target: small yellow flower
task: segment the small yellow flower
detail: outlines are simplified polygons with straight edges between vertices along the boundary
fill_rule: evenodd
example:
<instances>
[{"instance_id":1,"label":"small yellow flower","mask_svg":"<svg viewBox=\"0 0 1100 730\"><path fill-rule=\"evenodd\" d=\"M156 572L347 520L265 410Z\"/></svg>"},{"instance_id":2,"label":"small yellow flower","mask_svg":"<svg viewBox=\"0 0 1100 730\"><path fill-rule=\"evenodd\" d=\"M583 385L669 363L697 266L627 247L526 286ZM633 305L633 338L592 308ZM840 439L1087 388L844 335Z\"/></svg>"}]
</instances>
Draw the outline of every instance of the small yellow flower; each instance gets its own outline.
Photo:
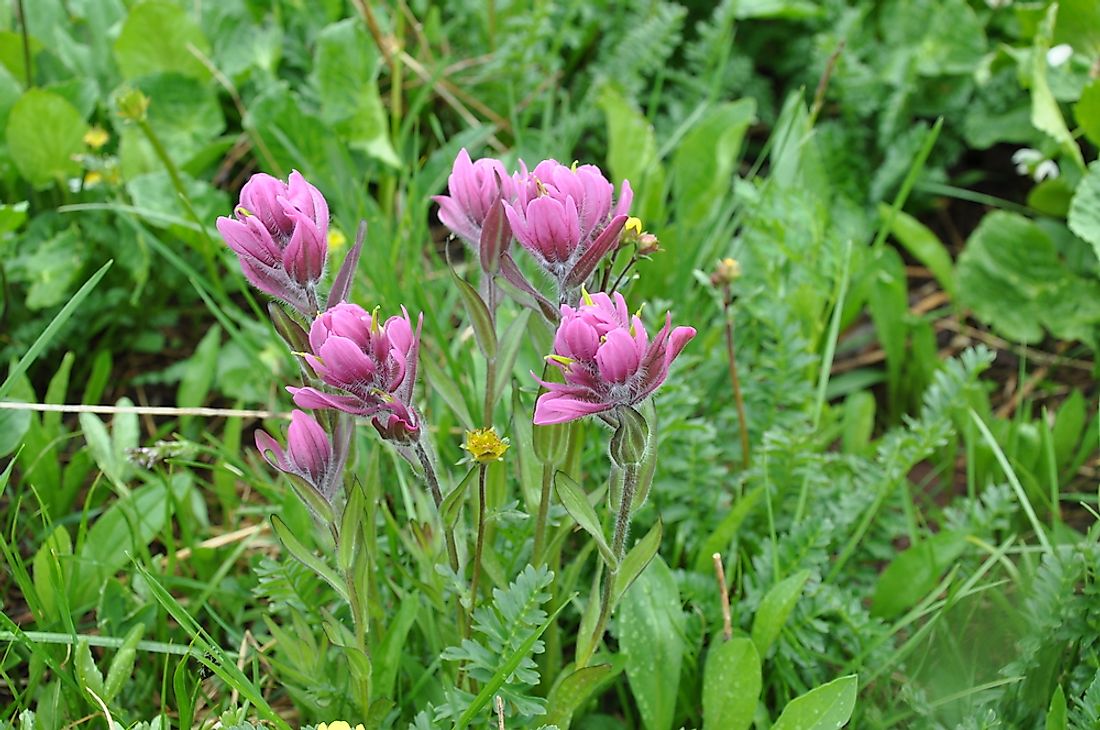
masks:
<instances>
[{"instance_id":1,"label":"small yellow flower","mask_svg":"<svg viewBox=\"0 0 1100 730\"><path fill-rule=\"evenodd\" d=\"M503 455L509 447L509 439L500 437L496 432L494 427L466 431L465 442L462 448L468 452L472 460L482 464L503 460Z\"/></svg>"},{"instance_id":2,"label":"small yellow flower","mask_svg":"<svg viewBox=\"0 0 1100 730\"><path fill-rule=\"evenodd\" d=\"M353 730L352 728L348 722L344 721L335 721L331 723L321 723L316 726L316 730ZM361 724L357 724L354 729L355 730L364 730L364 726Z\"/></svg>"},{"instance_id":3,"label":"small yellow flower","mask_svg":"<svg viewBox=\"0 0 1100 730\"><path fill-rule=\"evenodd\" d=\"M327 238L327 243L330 250L335 251L340 249L346 245L347 239L346 235L338 229L334 228L329 230Z\"/></svg>"},{"instance_id":4,"label":"small yellow flower","mask_svg":"<svg viewBox=\"0 0 1100 730\"><path fill-rule=\"evenodd\" d=\"M643 231L642 228L642 223L640 218L631 216L627 220L624 227L624 232L633 232L635 236L641 236Z\"/></svg>"},{"instance_id":5,"label":"small yellow flower","mask_svg":"<svg viewBox=\"0 0 1100 730\"><path fill-rule=\"evenodd\" d=\"M92 170L86 173L84 179L84 187L87 188L95 187L103 182L103 176L101 172Z\"/></svg>"},{"instance_id":6,"label":"small yellow flower","mask_svg":"<svg viewBox=\"0 0 1100 730\"><path fill-rule=\"evenodd\" d=\"M726 258L719 261L714 271L711 276L712 283L716 286L727 285L741 277L742 273L741 266L738 261L732 258Z\"/></svg>"},{"instance_id":7,"label":"small yellow flower","mask_svg":"<svg viewBox=\"0 0 1100 730\"><path fill-rule=\"evenodd\" d=\"M84 143L93 150L97 150L103 147L110 139L110 135L101 127L97 125L92 127L84 134L83 139Z\"/></svg>"}]
</instances>

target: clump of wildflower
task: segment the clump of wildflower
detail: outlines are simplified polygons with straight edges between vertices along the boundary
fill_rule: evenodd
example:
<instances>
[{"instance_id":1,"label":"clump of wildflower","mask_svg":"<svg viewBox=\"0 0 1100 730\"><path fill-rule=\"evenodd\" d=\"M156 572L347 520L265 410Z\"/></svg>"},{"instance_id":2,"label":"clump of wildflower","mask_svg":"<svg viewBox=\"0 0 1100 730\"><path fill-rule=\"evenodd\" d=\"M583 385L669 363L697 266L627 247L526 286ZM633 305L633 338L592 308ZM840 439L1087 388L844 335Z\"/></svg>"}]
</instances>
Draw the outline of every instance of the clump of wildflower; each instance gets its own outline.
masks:
<instances>
[{"instance_id":1,"label":"clump of wildflower","mask_svg":"<svg viewBox=\"0 0 1100 730\"><path fill-rule=\"evenodd\" d=\"M582 303L576 308L566 305L561 306L561 321L554 338L554 350L547 360L562 372L565 383L541 382L547 390L537 401L534 422L540 425L561 423L612 410L620 406L634 406L649 397L667 378L670 365L696 333L693 327L672 327L669 313L663 327L651 341L639 314L630 315L624 297L616 291L612 297L605 293L583 294Z\"/></svg>"},{"instance_id":2,"label":"clump of wildflower","mask_svg":"<svg viewBox=\"0 0 1100 730\"><path fill-rule=\"evenodd\" d=\"M402 442L414 442L420 435L420 422L412 402L416 375L422 314L414 329L407 311L381 322L376 311L370 314L356 304L339 303L315 319L309 333L310 352L304 354L304 359L322 381L340 392L332 393L309 387L288 389L298 407L332 409L356 415L372 417L372 423L384 438Z\"/></svg>"},{"instance_id":3,"label":"clump of wildflower","mask_svg":"<svg viewBox=\"0 0 1100 730\"><path fill-rule=\"evenodd\" d=\"M511 200L515 198L515 184L501 161L493 158L483 158L473 161L464 147L457 156L448 180L448 195L437 195L432 198L439 206L439 220L457 236L475 250L479 247L484 224L493 204L500 199Z\"/></svg>"},{"instance_id":4,"label":"clump of wildflower","mask_svg":"<svg viewBox=\"0 0 1100 730\"><path fill-rule=\"evenodd\" d=\"M319 309L316 288L324 272L328 243L329 209L324 196L297 171L293 171L286 183L262 172L253 176L242 189L239 203L234 210L234 217L218 217L217 229L228 245L237 254L243 273L252 285L271 296L284 300L305 316L313 317Z\"/></svg>"}]
</instances>

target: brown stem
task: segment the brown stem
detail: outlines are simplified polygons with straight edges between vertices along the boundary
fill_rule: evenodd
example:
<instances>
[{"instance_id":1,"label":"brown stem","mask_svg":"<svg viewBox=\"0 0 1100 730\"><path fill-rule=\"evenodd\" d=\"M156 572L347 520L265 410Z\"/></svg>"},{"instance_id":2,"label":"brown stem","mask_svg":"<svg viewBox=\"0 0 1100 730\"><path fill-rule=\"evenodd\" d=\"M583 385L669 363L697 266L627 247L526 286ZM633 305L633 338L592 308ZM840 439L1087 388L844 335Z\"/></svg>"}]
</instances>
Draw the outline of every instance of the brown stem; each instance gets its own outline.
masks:
<instances>
[{"instance_id":1,"label":"brown stem","mask_svg":"<svg viewBox=\"0 0 1100 730\"><path fill-rule=\"evenodd\" d=\"M443 499L437 475L429 457L422 444L418 441L414 449L423 469L430 492L438 512L441 507ZM444 525L444 535L451 569L457 574L459 570L459 565L456 546L452 529ZM445 519L440 510L441 522Z\"/></svg>"},{"instance_id":2,"label":"brown stem","mask_svg":"<svg viewBox=\"0 0 1100 730\"><path fill-rule=\"evenodd\" d=\"M721 557L720 553L714 553L712 557L719 586L720 597L723 621L723 635L726 642L732 638L732 629L730 603L727 584Z\"/></svg>"},{"instance_id":3,"label":"brown stem","mask_svg":"<svg viewBox=\"0 0 1100 730\"><path fill-rule=\"evenodd\" d=\"M749 437L743 397L736 364L734 340L733 317L731 309L732 296L728 283L724 292L723 305L725 316L725 334L730 378L738 414L740 438L743 466L746 470L751 464Z\"/></svg>"}]
</instances>

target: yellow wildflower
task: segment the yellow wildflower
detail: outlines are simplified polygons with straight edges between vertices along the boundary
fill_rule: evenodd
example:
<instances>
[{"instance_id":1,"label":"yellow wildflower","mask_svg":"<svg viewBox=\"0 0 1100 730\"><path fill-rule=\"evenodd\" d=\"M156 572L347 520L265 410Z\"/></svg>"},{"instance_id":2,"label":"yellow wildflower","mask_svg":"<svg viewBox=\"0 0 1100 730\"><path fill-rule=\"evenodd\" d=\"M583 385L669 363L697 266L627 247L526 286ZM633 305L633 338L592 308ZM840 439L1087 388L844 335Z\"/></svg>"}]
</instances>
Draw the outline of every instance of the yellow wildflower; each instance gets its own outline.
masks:
<instances>
[{"instance_id":1,"label":"yellow wildflower","mask_svg":"<svg viewBox=\"0 0 1100 730\"><path fill-rule=\"evenodd\" d=\"M465 442L462 447L468 452L472 460L482 464L487 464L494 461L501 461L505 452L509 447L509 439L499 437L494 427L466 431Z\"/></svg>"}]
</instances>

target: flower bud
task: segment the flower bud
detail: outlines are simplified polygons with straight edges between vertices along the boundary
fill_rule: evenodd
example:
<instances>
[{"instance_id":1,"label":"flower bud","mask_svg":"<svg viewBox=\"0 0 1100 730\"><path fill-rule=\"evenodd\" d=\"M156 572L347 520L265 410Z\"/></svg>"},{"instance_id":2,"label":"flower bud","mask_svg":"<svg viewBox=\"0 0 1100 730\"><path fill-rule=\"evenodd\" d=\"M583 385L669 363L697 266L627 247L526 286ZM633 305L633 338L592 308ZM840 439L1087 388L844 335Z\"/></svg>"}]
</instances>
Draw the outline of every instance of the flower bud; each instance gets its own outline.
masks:
<instances>
[{"instance_id":1,"label":"flower bud","mask_svg":"<svg viewBox=\"0 0 1100 730\"><path fill-rule=\"evenodd\" d=\"M150 101L148 97L138 89L128 88L120 93L117 98L116 104L119 115L124 119L131 122L140 122L145 120Z\"/></svg>"},{"instance_id":2,"label":"flower bud","mask_svg":"<svg viewBox=\"0 0 1100 730\"><path fill-rule=\"evenodd\" d=\"M715 286L728 286L741 276L742 272L741 266L737 260L732 258L726 258L719 261L714 271L711 276L711 283Z\"/></svg>"},{"instance_id":3,"label":"flower bud","mask_svg":"<svg viewBox=\"0 0 1100 730\"><path fill-rule=\"evenodd\" d=\"M649 436L649 426L645 418L636 410L629 406L620 406L616 411L619 420L619 424L611 440L611 456L615 463L621 467L640 464L644 458L648 446Z\"/></svg>"}]
</instances>

